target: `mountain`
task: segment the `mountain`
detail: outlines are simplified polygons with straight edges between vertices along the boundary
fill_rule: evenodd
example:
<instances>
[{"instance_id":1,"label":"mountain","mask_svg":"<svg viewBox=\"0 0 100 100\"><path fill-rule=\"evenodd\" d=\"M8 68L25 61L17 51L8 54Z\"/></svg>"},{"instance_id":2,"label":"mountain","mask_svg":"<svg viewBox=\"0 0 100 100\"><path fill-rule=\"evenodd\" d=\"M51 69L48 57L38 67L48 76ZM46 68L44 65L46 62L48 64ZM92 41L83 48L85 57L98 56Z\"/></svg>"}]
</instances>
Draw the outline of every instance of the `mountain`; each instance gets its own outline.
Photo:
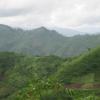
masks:
<instances>
[{"instance_id":1,"label":"mountain","mask_svg":"<svg viewBox=\"0 0 100 100\"><path fill-rule=\"evenodd\" d=\"M86 51L90 48L93 48L100 45L100 35L78 35L71 37L66 37L60 34L54 30L49 30L44 27L42 27L32 30L27 30L17 29L10 27L6 25L0 25L0 51L7 51L21 53L26 54L43 56L50 55L55 55L63 57L69 56L73 56L78 55Z\"/></svg>"},{"instance_id":2,"label":"mountain","mask_svg":"<svg viewBox=\"0 0 100 100\"><path fill-rule=\"evenodd\" d=\"M0 30L0 51L12 51L28 53L35 55L45 55L54 54L59 46L61 46L61 43L62 45L64 41L62 40L66 38L62 36L55 31L51 31L46 29L47 28L42 27L34 30L26 31L21 30L17 29L10 28L12 29L10 30L8 30L8 26L6 29L6 25L5 27L4 24Z\"/></svg>"},{"instance_id":3,"label":"mountain","mask_svg":"<svg viewBox=\"0 0 100 100\"><path fill-rule=\"evenodd\" d=\"M96 49L88 51L88 52L78 57L73 58L63 63L61 69L60 68L57 74L56 72L56 79L57 77L59 81L64 83L67 84L77 83L80 84L80 83L85 84L94 84L98 83L96 84L100 83L100 76L99 78L100 74L100 48L96 48Z\"/></svg>"}]
</instances>

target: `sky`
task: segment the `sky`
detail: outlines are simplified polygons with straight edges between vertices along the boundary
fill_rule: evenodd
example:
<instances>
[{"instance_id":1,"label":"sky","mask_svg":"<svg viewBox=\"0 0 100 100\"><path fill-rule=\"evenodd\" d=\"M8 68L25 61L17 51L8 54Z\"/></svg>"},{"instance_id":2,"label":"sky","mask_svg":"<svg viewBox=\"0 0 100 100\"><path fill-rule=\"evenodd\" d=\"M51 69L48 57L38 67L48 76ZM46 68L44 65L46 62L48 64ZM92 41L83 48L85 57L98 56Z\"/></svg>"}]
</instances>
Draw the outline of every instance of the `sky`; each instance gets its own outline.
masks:
<instances>
[{"instance_id":1,"label":"sky","mask_svg":"<svg viewBox=\"0 0 100 100\"><path fill-rule=\"evenodd\" d=\"M91 27L93 32L99 30L100 26L100 0L0 0L0 24L5 24L10 25L14 27L30 28L34 28L42 26L49 27L54 27L67 28L71 28L76 29L82 31L91 31Z\"/></svg>"}]
</instances>

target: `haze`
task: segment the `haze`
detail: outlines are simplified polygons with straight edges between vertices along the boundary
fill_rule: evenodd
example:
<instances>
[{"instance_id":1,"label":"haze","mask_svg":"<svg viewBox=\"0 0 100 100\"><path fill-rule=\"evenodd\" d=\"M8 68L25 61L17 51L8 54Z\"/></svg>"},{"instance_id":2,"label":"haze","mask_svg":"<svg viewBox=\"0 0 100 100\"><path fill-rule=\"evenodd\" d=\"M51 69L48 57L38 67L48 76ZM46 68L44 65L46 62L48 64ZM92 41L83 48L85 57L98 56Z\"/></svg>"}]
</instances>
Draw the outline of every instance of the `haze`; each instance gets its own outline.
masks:
<instances>
[{"instance_id":1,"label":"haze","mask_svg":"<svg viewBox=\"0 0 100 100\"><path fill-rule=\"evenodd\" d=\"M0 24L6 24L14 27L29 28L36 28L42 26L48 27L53 28L51 27L62 28L69 28L77 30L83 32L89 32L91 33L100 32L100 0L63 0L0 0Z\"/></svg>"}]
</instances>

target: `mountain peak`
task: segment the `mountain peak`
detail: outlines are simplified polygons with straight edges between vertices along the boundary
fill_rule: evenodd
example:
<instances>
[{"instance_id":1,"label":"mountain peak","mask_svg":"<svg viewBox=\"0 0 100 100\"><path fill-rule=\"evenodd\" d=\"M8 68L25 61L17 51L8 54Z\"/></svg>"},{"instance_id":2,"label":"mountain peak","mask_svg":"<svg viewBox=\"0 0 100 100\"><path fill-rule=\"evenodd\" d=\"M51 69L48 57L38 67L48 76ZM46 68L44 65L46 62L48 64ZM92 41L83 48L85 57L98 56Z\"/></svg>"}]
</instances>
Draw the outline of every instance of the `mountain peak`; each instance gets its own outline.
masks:
<instances>
[{"instance_id":1,"label":"mountain peak","mask_svg":"<svg viewBox=\"0 0 100 100\"><path fill-rule=\"evenodd\" d=\"M41 26L40 29L44 29L45 30L46 29L47 31L47 28L43 26Z\"/></svg>"},{"instance_id":2,"label":"mountain peak","mask_svg":"<svg viewBox=\"0 0 100 100\"><path fill-rule=\"evenodd\" d=\"M34 30L41 31L47 31L49 30L45 27L44 26L40 27Z\"/></svg>"}]
</instances>

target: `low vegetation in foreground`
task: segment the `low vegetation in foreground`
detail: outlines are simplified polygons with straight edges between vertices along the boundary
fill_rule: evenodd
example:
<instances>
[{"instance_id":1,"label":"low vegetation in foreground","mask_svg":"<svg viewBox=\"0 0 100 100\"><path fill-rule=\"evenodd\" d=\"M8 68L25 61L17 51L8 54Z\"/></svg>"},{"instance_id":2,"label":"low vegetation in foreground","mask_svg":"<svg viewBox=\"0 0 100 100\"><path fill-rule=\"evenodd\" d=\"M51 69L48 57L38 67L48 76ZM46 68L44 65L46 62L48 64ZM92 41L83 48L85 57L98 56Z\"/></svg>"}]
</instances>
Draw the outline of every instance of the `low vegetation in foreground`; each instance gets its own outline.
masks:
<instances>
[{"instance_id":1,"label":"low vegetation in foreground","mask_svg":"<svg viewBox=\"0 0 100 100\"><path fill-rule=\"evenodd\" d=\"M76 57L68 58L62 58L55 56L46 56L42 57L38 56L32 57L34 56L27 56L20 54L8 52L1 52L0 55L0 100L100 100L100 48L96 48L98 49L91 50L84 54Z\"/></svg>"}]
</instances>

